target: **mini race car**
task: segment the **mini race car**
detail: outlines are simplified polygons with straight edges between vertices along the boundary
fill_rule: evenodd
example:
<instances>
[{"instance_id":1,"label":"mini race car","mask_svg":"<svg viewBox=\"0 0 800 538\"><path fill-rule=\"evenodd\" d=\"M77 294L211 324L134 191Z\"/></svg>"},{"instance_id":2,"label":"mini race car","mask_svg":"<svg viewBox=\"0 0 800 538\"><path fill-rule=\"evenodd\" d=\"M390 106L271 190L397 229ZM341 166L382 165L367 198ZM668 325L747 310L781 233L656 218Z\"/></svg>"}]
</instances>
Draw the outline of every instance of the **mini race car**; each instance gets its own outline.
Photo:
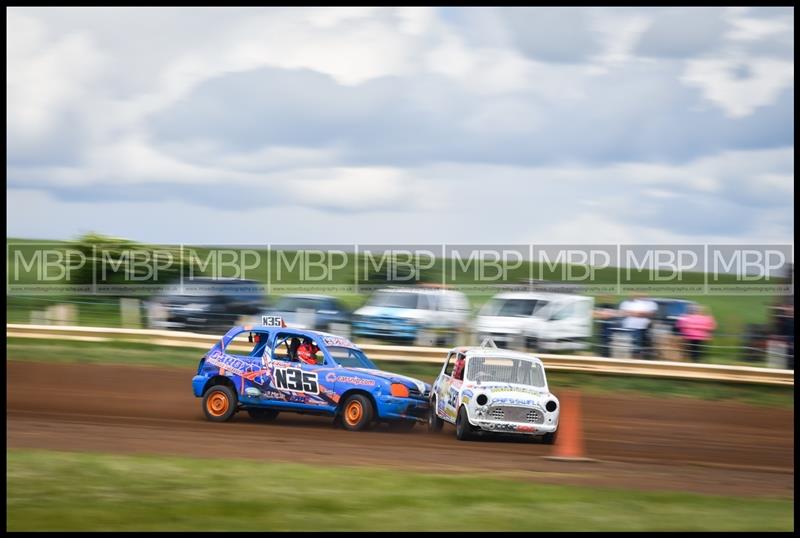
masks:
<instances>
[{"instance_id":1,"label":"mini race car","mask_svg":"<svg viewBox=\"0 0 800 538\"><path fill-rule=\"evenodd\" d=\"M441 430L444 421L454 424L456 428L456 435L459 440L468 440L478 433L505 433L538 436L545 444L553 444L556 439L559 419L559 400L549 391L542 361L532 355L498 348L487 338L481 346L455 348L451 350L431 391L428 429L433 432Z\"/></svg>"},{"instance_id":2,"label":"mini race car","mask_svg":"<svg viewBox=\"0 0 800 538\"><path fill-rule=\"evenodd\" d=\"M288 328L280 317L264 316L262 325L233 327L200 360L192 385L194 395L202 399L202 408L209 421L228 421L238 410L245 410L254 420L273 421L281 411L331 416L348 430L364 430L379 421L389 422L398 429L411 429L416 422L426 422L430 385L415 379L379 370L360 349L346 338L323 332ZM242 348L242 333L248 333L246 349L252 347L248 353L240 354L233 348ZM230 345L236 338L238 346Z\"/></svg>"}]
</instances>

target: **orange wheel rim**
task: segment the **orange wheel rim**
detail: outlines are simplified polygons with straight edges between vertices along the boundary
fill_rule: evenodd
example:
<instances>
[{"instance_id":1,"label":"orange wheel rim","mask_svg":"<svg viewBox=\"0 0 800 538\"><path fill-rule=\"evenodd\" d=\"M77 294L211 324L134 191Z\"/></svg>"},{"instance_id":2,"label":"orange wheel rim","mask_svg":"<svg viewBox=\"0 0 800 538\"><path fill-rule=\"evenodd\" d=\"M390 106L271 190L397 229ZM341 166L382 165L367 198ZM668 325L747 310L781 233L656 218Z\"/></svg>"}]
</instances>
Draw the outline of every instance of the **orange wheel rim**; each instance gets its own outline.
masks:
<instances>
[{"instance_id":1,"label":"orange wheel rim","mask_svg":"<svg viewBox=\"0 0 800 538\"><path fill-rule=\"evenodd\" d=\"M221 392L214 392L207 401L207 408L210 414L214 416L221 416L225 414L229 406L229 401L227 396Z\"/></svg>"},{"instance_id":2,"label":"orange wheel rim","mask_svg":"<svg viewBox=\"0 0 800 538\"><path fill-rule=\"evenodd\" d=\"M349 424L353 425L357 423L361 418L363 414L363 409L361 403L357 401L352 401L354 402L349 403L346 409L346 419Z\"/></svg>"}]
</instances>

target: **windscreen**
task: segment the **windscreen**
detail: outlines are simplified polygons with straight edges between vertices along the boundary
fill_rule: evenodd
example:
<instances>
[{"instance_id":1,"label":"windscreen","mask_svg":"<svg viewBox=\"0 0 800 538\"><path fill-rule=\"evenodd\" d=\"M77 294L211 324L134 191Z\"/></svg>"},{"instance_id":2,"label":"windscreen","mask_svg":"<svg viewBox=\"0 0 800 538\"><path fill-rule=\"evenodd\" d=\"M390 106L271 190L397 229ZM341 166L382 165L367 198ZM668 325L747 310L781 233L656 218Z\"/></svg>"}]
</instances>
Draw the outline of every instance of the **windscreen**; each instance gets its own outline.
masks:
<instances>
[{"instance_id":1,"label":"windscreen","mask_svg":"<svg viewBox=\"0 0 800 538\"><path fill-rule=\"evenodd\" d=\"M416 309L418 304L418 295L415 293L404 293L378 292L370 300L369 305L391 308Z\"/></svg>"},{"instance_id":2,"label":"windscreen","mask_svg":"<svg viewBox=\"0 0 800 538\"><path fill-rule=\"evenodd\" d=\"M466 378L470 381L508 383L519 384L537 387L545 388L545 381L543 369L540 364L530 360L513 358L477 357L471 357L468 362Z\"/></svg>"},{"instance_id":3,"label":"windscreen","mask_svg":"<svg viewBox=\"0 0 800 538\"><path fill-rule=\"evenodd\" d=\"M547 301L538 299L492 299L484 309L483 314L490 316L515 317L530 317L538 310L548 303Z\"/></svg>"},{"instance_id":4,"label":"windscreen","mask_svg":"<svg viewBox=\"0 0 800 538\"><path fill-rule=\"evenodd\" d=\"M377 368L366 356L363 352L357 349L340 346L329 346L327 349L332 358L339 364L345 367L376 369Z\"/></svg>"},{"instance_id":5,"label":"windscreen","mask_svg":"<svg viewBox=\"0 0 800 538\"><path fill-rule=\"evenodd\" d=\"M293 312L301 309L312 310L318 310L320 303L319 299L312 298L289 297L284 297L277 303L275 311Z\"/></svg>"}]
</instances>

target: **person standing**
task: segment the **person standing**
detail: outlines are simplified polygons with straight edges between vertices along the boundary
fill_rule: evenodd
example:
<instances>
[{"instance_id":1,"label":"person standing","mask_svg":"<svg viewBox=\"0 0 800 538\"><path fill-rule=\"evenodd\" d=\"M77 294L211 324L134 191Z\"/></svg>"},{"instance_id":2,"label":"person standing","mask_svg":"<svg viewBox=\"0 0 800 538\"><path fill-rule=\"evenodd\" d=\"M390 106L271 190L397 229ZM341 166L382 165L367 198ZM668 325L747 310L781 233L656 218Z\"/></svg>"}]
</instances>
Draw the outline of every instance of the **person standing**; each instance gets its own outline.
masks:
<instances>
[{"instance_id":1,"label":"person standing","mask_svg":"<svg viewBox=\"0 0 800 538\"><path fill-rule=\"evenodd\" d=\"M649 344L648 331L653 317L657 311L658 307L654 301L648 299L641 294L634 294L631 299L624 301L620 306L620 310L624 311L625 317L622 322L622 327L630 332L633 345L633 357L639 359L644 358L646 354L645 351Z\"/></svg>"},{"instance_id":2,"label":"person standing","mask_svg":"<svg viewBox=\"0 0 800 538\"><path fill-rule=\"evenodd\" d=\"M605 296L600 298L594 309L593 316L596 321L596 325L598 329L599 345L600 354L604 357L611 357L611 341L613 329L619 325L619 312L609 296Z\"/></svg>"},{"instance_id":3,"label":"person standing","mask_svg":"<svg viewBox=\"0 0 800 538\"><path fill-rule=\"evenodd\" d=\"M703 349L711 339L712 333L717 327L715 319L711 315L706 308L699 305L692 305L688 313L678 319L676 323L676 327L680 332L685 342L688 349L690 358L692 362L698 362L702 359Z\"/></svg>"}]
</instances>

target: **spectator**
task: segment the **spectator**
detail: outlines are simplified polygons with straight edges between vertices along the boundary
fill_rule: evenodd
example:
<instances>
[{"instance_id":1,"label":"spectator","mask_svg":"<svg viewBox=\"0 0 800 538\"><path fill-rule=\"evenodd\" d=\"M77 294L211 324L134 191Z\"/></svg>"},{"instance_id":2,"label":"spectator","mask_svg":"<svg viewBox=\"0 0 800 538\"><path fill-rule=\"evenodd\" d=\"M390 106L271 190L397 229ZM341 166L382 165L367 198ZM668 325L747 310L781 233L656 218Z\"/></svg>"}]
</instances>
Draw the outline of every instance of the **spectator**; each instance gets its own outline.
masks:
<instances>
[{"instance_id":1,"label":"spectator","mask_svg":"<svg viewBox=\"0 0 800 538\"><path fill-rule=\"evenodd\" d=\"M703 348L711 338L711 334L716 328L716 322L706 308L699 305L691 305L689 312L677 319L676 326L684 339L692 362L699 362L702 356Z\"/></svg>"},{"instance_id":2,"label":"spectator","mask_svg":"<svg viewBox=\"0 0 800 538\"><path fill-rule=\"evenodd\" d=\"M599 341L600 356L611 357L611 336L614 328L618 327L620 314L609 295L600 298L594 309L593 316L597 322Z\"/></svg>"},{"instance_id":3,"label":"spectator","mask_svg":"<svg viewBox=\"0 0 800 538\"><path fill-rule=\"evenodd\" d=\"M785 344L786 352L786 368L794 370L794 306L793 302L781 304L776 309L774 322L775 328L775 334L781 338Z\"/></svg>"},{"instance_id":4,"label":"spectator","mask_svg":"<svg viewBox=\"0 0 800 538\"><path fill-rule=\"evenodd\" d=\"M630 299L623 302L620 307L625 316L622 322L622 327L631 334L634 358L644 358L649 339L647 332L650 326L652 318L658 310L658 305L653 301L648 299L642 294L634 294Z\"/></svg>"}]
</instances>

